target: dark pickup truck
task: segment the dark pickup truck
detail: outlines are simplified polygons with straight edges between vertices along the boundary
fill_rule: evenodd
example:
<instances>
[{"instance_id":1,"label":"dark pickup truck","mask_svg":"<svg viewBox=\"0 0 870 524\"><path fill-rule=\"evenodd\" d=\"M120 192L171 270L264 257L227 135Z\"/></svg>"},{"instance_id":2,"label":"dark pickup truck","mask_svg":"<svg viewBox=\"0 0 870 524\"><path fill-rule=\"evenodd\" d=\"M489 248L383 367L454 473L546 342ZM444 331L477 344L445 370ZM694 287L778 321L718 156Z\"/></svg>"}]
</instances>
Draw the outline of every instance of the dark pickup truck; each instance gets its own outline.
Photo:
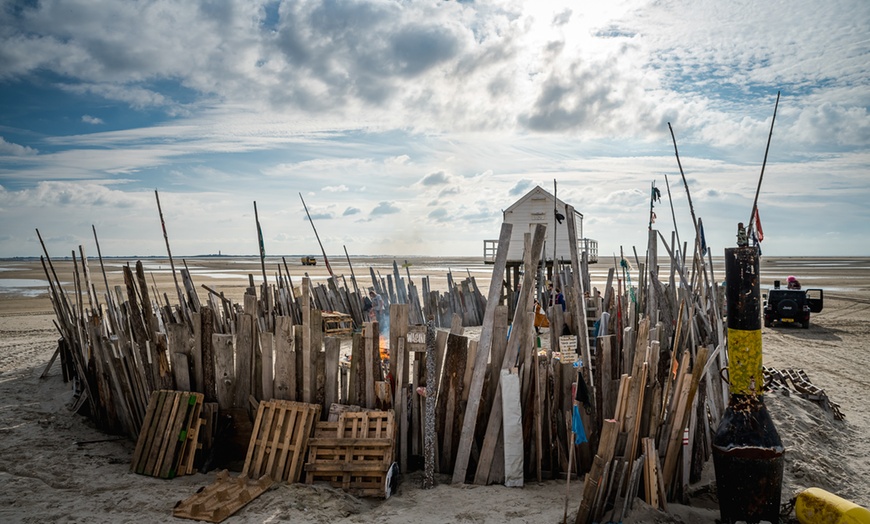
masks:
<instances>
[{"instance_id":1,"label":"dark pickup truck","mask_svg":"<svg viewBox=\"0 0 870 524\"><path fill-rule=\"evenodd\" d=\"M823 289L788 289L779 287L779 281L775 281L774 288L770 289L764 296L765 300L763 310L765 327L770 327L776 322L781 324L794 323L800 323L802 328L809 329L810 313L817 313L823 310Z\"/></svg>"}]
</instances>

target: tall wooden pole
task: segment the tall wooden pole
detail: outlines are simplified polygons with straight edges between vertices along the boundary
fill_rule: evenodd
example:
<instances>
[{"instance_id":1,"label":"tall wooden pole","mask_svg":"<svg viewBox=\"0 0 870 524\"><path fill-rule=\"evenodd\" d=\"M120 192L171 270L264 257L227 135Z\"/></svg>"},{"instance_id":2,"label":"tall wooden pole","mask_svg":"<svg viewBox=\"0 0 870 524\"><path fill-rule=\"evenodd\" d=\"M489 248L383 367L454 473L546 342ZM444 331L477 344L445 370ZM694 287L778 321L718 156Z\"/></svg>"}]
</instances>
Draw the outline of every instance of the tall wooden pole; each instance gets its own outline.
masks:
<instances>
[{"instance_id":1,"label":"tall wooden pole","mask_svg":"<svg viewBox=\"0 0 870 524\"><path fill-rule=\"evenodd\" d=\"M181 308L184 316L189 325L190 323L187 308L181 288L178 281L172 256L163 214L157 189L155 191L155 195L164 238L168 256L170 263L172 274Z\"/></svg>"},{"instance_id":2,"label":"tall wooden pole","mask_svg":"<svg viewBox=\"0 0 870 524\"><path fill-rule=\"evenodd\" d=\"M334 277L334 275L330 265L323 245L320 240L316 229L314 225L306 204L300 192L299 195L304 207L308 218L314 232L322 253L324 260L325 265L330 275L330 276Z\"/></svg>"}]
</instances>

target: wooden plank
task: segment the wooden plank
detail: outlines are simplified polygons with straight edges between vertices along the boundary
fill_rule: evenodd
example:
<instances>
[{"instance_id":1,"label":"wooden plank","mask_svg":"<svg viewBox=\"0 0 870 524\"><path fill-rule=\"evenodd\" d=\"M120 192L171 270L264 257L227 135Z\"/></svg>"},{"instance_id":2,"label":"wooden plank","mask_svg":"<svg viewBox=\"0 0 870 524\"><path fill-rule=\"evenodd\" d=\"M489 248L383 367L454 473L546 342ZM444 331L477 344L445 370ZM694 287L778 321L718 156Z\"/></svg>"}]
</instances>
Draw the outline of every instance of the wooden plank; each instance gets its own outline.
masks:
<instances>
[{"instance_id":1,"label":"wooden plank","mask_svg":"<svg viewBox=\"0 0 870 524\"><path fill-rule=\"evenodd\" d=\"M329 406L338 402L339 398L338 383L339 363L341 339L337 337L325 337L325 382L324 405L326 408L324 411L328 412Z\"/></svg>"},{"instance_id":2,"label":"wooden plank","mask_svg":"<svg viewBox=\"0 0 870 524\"><path fill-rule=\"evenodd\" d=\"M198 394L197 399L192 416L192 423L188 431L186 439L179 458L179 464L176 470L176 476L190 474L194 472L194 463L197 450L201 448L199 441L200 430L204 427L205 420L201 417L204 406L204 394Z\"/></svg>"},{"instance_id":3,"label":"wooden plank","mask_svg":"<svg viewBox=\"0 0 870 524\"><path fill-rule=\"evenodd\" d=\"M643 362L638 390L638 395L635 406L629 405L629 409L634 409L634 425L630 432L628 437L629 447L625 456L629 460L634 460L638 441L641 430L641 421L643 412L644 400L649 371L649 366L647 362Z\"/></svg>"},{"instance_id":4,"label":"wooden plank","mask_svg":"<svg viewBox=\"0 0 870 524\"><path fill-rule=\"evenodd\" d=\"M262 364L262 378L261 383L262 387L261 396L261 400L269 400L273 398L274 392L274 366L273 362L274 348L274 333L264 332L259 334L260 345Z\"/></svg>"},{"instance_id":5,"label":"wooden plank","mask_svg":"<svg viewBox=\"0 0 870 524\"><path fill-rule=\"evenodd\" d=\"M301 401L308 403L312 403L314 399L313 369L312 340L311 314L312 308L310 281L309 277L303 277L302 282L302 324L303 328L302 351L302 367L301 371L302 381L302 394Z\"/></svg>"},{"instance_id":6,"label":"wooden plank","mask_svg":"<svg viewBox=\"0 0 870 524\"><path fill-rule=\"evenodd\" d=\"M164 403L153 434L150 445L146 454L147 459L141 472L137 471L145 475L154 476L155 468L159 468L159 462L166 437L167 428L173 419L177 408L179 392L171 391L165 391Z\"/></svg>"},{"instance_id":7,"label":"wooden plank","mask_svg":"<svg viewBox=\"0 0 870 524\"><path fill-rule=\"evenodd\" d=\"M159 391L154 391L151 395L146 412L133 455L131 463L131 471L139 472L137 469L144 452L152 437L156 418L155 413L159 414L162 409L163 394Z\"/></svg>"},{"instance_id":8,"label":"wooden plank","mask_svg":"<svg viewBox=\"0 0 870 524\"><path fill-rule=\"evenodd\" d=\"M463 381L467 359L467 351L468 341L467 337L450 334L448 338L447 350L445 356L443 375L437 402L437 426L441 439L439 448L441 473L449 473L453 471L455 452L455 447L458 443L463 414L461 404L462 391L464 387Z\"/></svg>"},{"instance_id":9,"label":"wooden plank","mask_svg":"<svg viewBox=\"0 0 870 524\"><path fill-rule=\"evenodd\" d=\"M215 359L213 343L214 325L214 311L208 306L203 306L200 311L201 319L200 337L201 343L201 355L203 374L202 391L205 395L204 402L217 402L215 381L216 380Z\"/></svg>"},{"instance_id":10,"label":"wooden plank","mask_svg":"<svg viewBox=\"0 0 870 524\"><path fill-rule=\"evenodd\" d=\"M192 330L189 349L189 360L191 364L192 375L191 379L192 385L191 391L204 392L204 372L202 346L202 321L201 314L197 312L191 312ZM196 298L195 291L189 294L192 298Z\"/></svg>"},{"instance_id":11,"label":"wooden plank","mask_svg":"<svg viewBox=\"0 0 870 524\"><path fill-rule=\"evenodd\" d=\"M691 377L688 382L688 389L685 400L679 404L677 414L672 425L666 453L663 475L665 487L669 488L674 479L678 455L680 450L682 433L687 424L687 418L689 414L707 358L709 350L705 347L699 347L693 366Z\"/></svg>"},{"instance_id":12,"label":"wooden plank","mask_svg":"<svg viewBox=\"0 0 870 524\"><path fill-rule=\"evenodd\" d=\"M253 316L246 313L238 315L238 331L235 346L235 378L234 407L248 409L248 398L252 392L252 383L254 340L254 329Z\"/></svg>"},{"instance_id":13,"label":"wooden plank","mask_svg":"<svg viewBox=\"0 0 870 524\"><path fill-rule=\"evenodd\" d=\"M312 399L311 403L322 404L323 396L324 379L322 371L324 365L323 340L322 311L317 309L313 309L310 314L310 351L311 367L310 372L306 367L305 372L310 373L314 380L312 384Z\"/></svg>"},{"instance_id":14,"label":"wooden plank","mask_svg":"<svg viewBox=\"0 0 870 524\"><path fill-rule=\"evenodd\" d=\"M364 368L365 368L364 396L359 400L364 400L364 406L369 409L375 409L375 370L374 363L376 358L376 347L378 343L379 334L377 322L365 323L364 335L365 339Z\"/></svg>"},{"instance_id":15,"label":"wooden plank","mask_svg":"<svg viewBox=\"0 0 870 524\"><path fill-rule=\"evenodd\" d=\"M407 459L408 451L407 428L408 430L406 409L407 402L406 387L406 382L402 375L401 370L404 368L406 359L405 337L397 338L397 346L392 349L391 361L395 361L395 368L399 372L395 379L395 389L393 403L394 412L401 429L396 443L400 458L399 463L401 473L407 473Z\"/></svg>"},{"instance_id":16,"label":"wooden plank","mask_svg":"<svg viewBox=\"0 0 870 524\"><path fill-rule=\"evenodd\" d=\"M283 400L296 400L295 389L296 376L295 363L295 350L292 318L287 316L280 316L276 318L275 339L275 352L274 356L275 370L273 385L273 398Z\"/></svg>"},{"instance_id":17,"label":"wooden plank","mask_svg":"<svg viewBox=\"0 0 870 524\"><path fill-rule=\"evenodd\" d=\"M236 382L234 366L234 358L233 335L216 333L212 335L212 346L214 351L216 380L215 382L216 400L221 410L228 410L233 408L235 396L235 388Z\"/></svg>"},{"instance_id":18,"label":"wooden plank","mask_svg":"<svg viewBox=\"0 0 870 524\"><path fill-rule=\"evenodd\" d=\"M177 462L178 456L183 443L183 439L186 435L186 430L189 426L191 422L191 414L193 406L190 401L195 399L190 392L182 392L179 397L178 404L174 419L168 427L164 447L165 453L161 451L162 463L159 468L155 470L155 475L164 478L172 478L174 475L174 467ZM160 464L161 460L159 457L158 461Z\"/></svg>"},{"instance_id":19,"label":"wooden plank","mask_svg":"<svg viewBox=\"0 0 870 524\"><path fill-rule=\"evenodd\" d=\"M180 352L171 352L171 363L176 389L183 391L191 391L190 373L189 372L190 368L187 354ZM183 325L178 325L185 329L187 328Z\"/></svg>"}]
</instances>

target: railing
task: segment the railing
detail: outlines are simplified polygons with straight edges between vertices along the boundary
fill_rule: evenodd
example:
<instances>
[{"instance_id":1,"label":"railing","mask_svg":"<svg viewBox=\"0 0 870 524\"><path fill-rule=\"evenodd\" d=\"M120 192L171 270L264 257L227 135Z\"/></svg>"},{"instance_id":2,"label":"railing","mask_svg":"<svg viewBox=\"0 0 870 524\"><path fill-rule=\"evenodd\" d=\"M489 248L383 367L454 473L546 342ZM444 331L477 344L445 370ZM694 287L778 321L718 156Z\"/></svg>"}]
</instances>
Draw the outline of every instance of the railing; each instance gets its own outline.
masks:
<instances>
[{"instance_id":1,"label":"railing","mask_svg":"<svg viewBox=\"0 0 870 524\"><path fill-rule=\"evenodd\" d=\"M598 263L598 241L591 239L585 238L583 239L578 239L578 253L581 257L584 252L587 254L587 263ZM497 252L498 240L484 240L484 248L483 255L484 263L489 264L494 264Z\"/></svg>"},{"instance_id":2,"label":"railing","mask_svg":"<svg viewBox=\"0 0 870 524\"><path fill-rule=\"evenodd\" d=\"M498 240L484 240L484 263L489 264L494 264L497 252Z\"/></svg>"}]
</instances>

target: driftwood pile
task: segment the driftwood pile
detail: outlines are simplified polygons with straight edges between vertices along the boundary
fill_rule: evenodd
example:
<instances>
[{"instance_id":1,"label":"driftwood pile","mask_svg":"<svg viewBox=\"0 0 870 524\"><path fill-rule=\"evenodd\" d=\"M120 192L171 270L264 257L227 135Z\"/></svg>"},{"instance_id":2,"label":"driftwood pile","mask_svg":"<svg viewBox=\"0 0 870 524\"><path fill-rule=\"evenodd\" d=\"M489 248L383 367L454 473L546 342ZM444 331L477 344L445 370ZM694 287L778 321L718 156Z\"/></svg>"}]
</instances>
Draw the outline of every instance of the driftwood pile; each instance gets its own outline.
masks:
<instances>
[{"instance_id":1,"label":"driftwood pile","mask_svg":"<svg viewBox=\"0 0 870 524\"><path fill-rule=\"evenodd\" d=\"M504 223L488 297L483 297L472 277L457 285L449 274L450 291L442 296L423 283L423 301L395 263L393 274L381 279L372 271L372 283L389 304L388 327L364 320L356 278L351 276L352 291L333 278L315 287L307 277L295 288L288 271L279 271L277 285L251 285L240 306L210 288L205 303L200 302L188 270L182 269L176 305L149 284L141 263L124 267L125 286L108 289L100 301L82 249L74 261L75 292L64 291L47 256L43 260L62 337L59 353L78 394L78 405L102 428L136 438L143 429L150 395L155 390L181 390L204 394L203 412L229 413L252 420L263 400L295 401L319 406L322 420L331 412L391 410L395 418L395 446L390 450L402 471L425 468L424 485L430 485L435 472L451 475L454 482L522 484L524 478L551 479L587 475L576 522L587 522L628 512L636 494L662 509L668 500L678 500L710 454L710 439L727 400L727 385L717 377L725 362L724 331L712 264L699 257L688 265L668 243L670 276L659 271L654 230L646 259L634 269L624 259L613 265L604 290L590 289L584 263L576 257L564 266L557 263L554 275L564 291L568 309L550 308L550 349L543 348L534 327L534 299L548 300L539 271L546 226L538 225L527 241L522 283L510 304L502 291L511 226ZM324 335L324 314L345 313L358 328L349 339ZM215 429L207 427L200 434L201 455L207 453ZM467 325L481 325L478 341L462 335ZM575 444L581 420L588 443ZM584 403L575 401L577 388L587 392ZM575 214L568 212L569 231Z\"/></svg>"}]
</instances>

